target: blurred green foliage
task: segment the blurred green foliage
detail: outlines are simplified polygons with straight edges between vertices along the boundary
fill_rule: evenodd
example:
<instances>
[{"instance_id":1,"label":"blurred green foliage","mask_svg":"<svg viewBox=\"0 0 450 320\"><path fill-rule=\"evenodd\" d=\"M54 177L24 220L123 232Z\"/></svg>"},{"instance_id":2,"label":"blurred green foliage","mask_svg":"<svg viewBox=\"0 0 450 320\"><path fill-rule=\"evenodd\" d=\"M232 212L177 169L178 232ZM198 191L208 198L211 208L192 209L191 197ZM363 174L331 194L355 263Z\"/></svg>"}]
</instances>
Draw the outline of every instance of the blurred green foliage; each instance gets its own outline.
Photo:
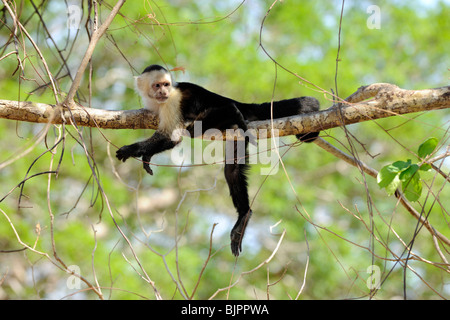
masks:
<instances>
[{"instance_id":1,"label":"blurred green foliage","mask_svg":"<svg viewBox=\"0 0 450 320\"><path fill-rule=\"evenodd\" d=\"M382 284L374 298L385 299L404 297L418 299L450 298L448 267L443 264L429 233L423 228L416 234L417 222L377 185L377 181L313 145L297 145L292 137L283 138L283 164L275 175L260 176L260 165L253 166L250 177L253 216L244 241L242 256L236 261L229 251L229 232L236 217L219 164L181 168L171 165L169 152L154 158L154 176L145 175L139 160L120 164L113 158L117 147L148 137L152 132L129 130L122 131L52 126L45 139L34 145L44 125L0 120L1 164L25 153L0 170L0 299L31 299L42 298L93 299L97 297L82 281L76 289L67 285L71 275L65 272L61 264L77 266L82 276L94 285L97 280L105 299L155 299L134 254L164 299L208 299L294 299L305 283L300 299L369 298L367 267L374 265L380 267ZM380 11L380 29L367 28L369 1L346 2L342 19L338 72L336 68L341 3L330 1L277 1L257 1L204 1L164 0L127 2L97 47L92 60L92 84L87 73L76 98L82 105L104 109L134 109L142 107L134 90L133 77L151 63L186 68L173 74L177 81L192 81L216 92L244 102L260 102L305 95L317 96L324 109L332 105L332 98L309 83L345 98L362 85L385 81L407 89L423 89L448 85L449 74L450 10L448 1L376 1ZM322 136L346 152L351 151L376 170L399 159L411 158L421 143L432 136L439 140L437 156L448 146L448 111L443 110L367 122L347 127L349 134L339 128L322 132ZM61 92L67 92L88 42L85 26L89 7L83 3L80 29L68 28L66 3L58 0L36 4L41 20L28 0L20 3L20 19L42 52ZM41 61L28 40L21 34L18 48L24 69L18 70L16 54L0 60L0 99L56 103ZM450 190L444 178L432 171L420 173L425 187L415 208L426 215L436 229L450 238L449 222ZM0 57L16 49L10 37L13 24L7 13L1 18ZM413 253L431 263L413 259L404 267L407 256L402 241L408 243L414 238ZM114 1L103 1L99 8L102 22L108 15ZM4 252L24 248L19 240L35 250ZM44 152L60 139L64 138L52 152ZM277 252L267 264L263 264L277 247ZM130 242L129 245L117 229L118 225ZM58 175L39 174L58 169ZM448 162L440 168L448 174Z\"/></svg>"}]
</instances>

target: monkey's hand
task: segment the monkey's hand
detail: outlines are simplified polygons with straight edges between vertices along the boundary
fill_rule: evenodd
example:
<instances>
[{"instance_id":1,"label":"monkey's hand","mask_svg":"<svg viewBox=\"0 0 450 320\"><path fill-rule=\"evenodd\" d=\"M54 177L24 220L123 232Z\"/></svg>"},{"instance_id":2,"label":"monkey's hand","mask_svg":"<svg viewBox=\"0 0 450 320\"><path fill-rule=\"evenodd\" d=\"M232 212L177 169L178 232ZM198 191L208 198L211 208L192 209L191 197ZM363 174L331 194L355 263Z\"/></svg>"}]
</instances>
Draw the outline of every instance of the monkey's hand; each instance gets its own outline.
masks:
<instances>
[{"instance_id":1,"label":"monkey's hand","mask_svg":"<svg viewBox=\"0 0 450 320\"><path fill-rule=\"evenodd\" d=\"M143 166L146 172L150 174L150 175L154 175L150 167L149 163L151 158L151 154L143 154L139 144L133 144L131 145L127 145L120 148L116 153L116 157L121 161L125 162L128 158L133 157L138 157L142 156Z\"/></svg>"},{"instance_id":2,"label":"monkey's hand","mask_svg":"<svg viewBox=\"0 0 450 320\"><path fill-rule=\"evenodd\" d=\"M137 154L137 152L135 152L139 149L134 145L126 145L117 150L116 155L117 159L124 162L130 157L137 157L143 155L141 154Z\"/></svg>"},{"instance_id":3,"label":"monkey's hand","mask_svg":"<svg viewBox=\"0 0 450 320\"><path fill-rule=\"evenodd\" d=\"M172 148L176 146L182 139L173 141L169 135L164 132L156 131L149 139L132 144L121 147L116 153L116 157L120 160L125 162L129 157L135 157L137 158L142 157L143 167L148 174L154 175L150 167L149 163L153 155L157 154L164 151Z\"/></svg>"},{"instance_id":4,"label":"monkey's hand","mask_svg":"<svg viewBox=\"0 0 450 320\"><path fill-rule=\"evenodd\" d=\"M238 257L242 249L241 244L242 246L242 241L245 231L248 222L252 214L252 213L251 209L244 215L239 217L230 234L231 242L231 250L234 256Z\"/></svg>"}]
</instances>

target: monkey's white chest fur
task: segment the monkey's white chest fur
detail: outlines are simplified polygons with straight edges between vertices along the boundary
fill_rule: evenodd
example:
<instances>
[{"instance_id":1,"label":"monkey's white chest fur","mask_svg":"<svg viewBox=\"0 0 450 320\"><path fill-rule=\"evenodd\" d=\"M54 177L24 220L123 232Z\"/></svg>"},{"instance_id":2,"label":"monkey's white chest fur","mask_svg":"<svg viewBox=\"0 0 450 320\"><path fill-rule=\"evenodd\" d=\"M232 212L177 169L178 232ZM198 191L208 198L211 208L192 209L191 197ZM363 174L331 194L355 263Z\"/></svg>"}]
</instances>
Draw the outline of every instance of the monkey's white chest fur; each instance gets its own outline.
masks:
<instances>
[{"instance_id":1,"label":"monkey's white chest fur","mask_svg":"<svg viewBox=\"0 0 450 320\"><path fill-rule=\"evenodd\" d=\"M180 108L182 97L181 92L177 90L173 90L168 100L158 106L159 122L158 130L162 131L170 135L176 130L183 128L182 117Z\"/></svg>"}]
</instances>

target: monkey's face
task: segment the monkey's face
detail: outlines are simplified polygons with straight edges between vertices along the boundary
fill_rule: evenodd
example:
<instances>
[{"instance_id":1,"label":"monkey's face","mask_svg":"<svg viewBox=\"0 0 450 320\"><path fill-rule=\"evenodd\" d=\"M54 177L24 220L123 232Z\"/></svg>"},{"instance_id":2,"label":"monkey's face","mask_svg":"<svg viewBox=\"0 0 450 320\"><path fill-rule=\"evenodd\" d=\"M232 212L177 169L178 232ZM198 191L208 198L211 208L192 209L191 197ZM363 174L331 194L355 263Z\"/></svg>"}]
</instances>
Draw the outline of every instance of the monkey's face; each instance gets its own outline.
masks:
<instances>
[{"instance_id":1,"label":"monkey's face","mask_svg":"<svg viewBox=\"0 0 450 320\"><path fill-rule=\"evenodd\" d=\"M151 88L153 92L154 100L155 98L158 103L162 103L166 102L170 95L171 88L171 84L169 80L165 79L160 79L160 81L156 81L152 83Z\"/></svg>"},{"instance_id":2,"label":"monkey's face","mask_svg":"<svg viewBox=\"0 0 450 320\"><path fill-rule=\"evenodd\" d=\"M136 86L141 96L145 99L150 99L158 104L162 104L166 102L169 98L172 90L173 89L170 74L164 72L158 71L154 71L150 72L147 72L136 77Z\"/></svg>"}]
</instances>

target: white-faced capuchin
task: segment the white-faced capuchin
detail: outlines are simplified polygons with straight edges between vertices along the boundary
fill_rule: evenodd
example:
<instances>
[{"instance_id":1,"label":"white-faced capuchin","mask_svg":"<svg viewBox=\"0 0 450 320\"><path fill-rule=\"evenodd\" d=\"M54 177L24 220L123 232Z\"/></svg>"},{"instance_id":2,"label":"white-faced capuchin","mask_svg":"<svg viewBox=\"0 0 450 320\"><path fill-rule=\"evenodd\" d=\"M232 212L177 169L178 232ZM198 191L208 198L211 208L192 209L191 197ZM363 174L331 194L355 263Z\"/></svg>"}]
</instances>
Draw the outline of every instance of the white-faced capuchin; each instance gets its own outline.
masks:
<instances>
[{"instance_id":1,"label":"white-faced capuchin","mask_svg":"<svg viewBox=\"0 0 450 320\"><path fill-rule=\"evenodd\" d=\"M211 92L195 84L183 82L173 82L170 73L160 65L149 65L136 80L136 88L141 97L146 108L152 111L159 116L159 127L149 139L121 147L116 154L118 159L125 162L129 157L142 157L144 169L151 175L153 174L149 164L152 156L176 146L182 139L173 139L172 134L176 129L187 129L193 138L193 122L202 120L202 132L214 128L222 131L239 128L247 132L247 121L266 120L273 118L278 118L319 111L319 101L312 97L302 97L273 102L273 112L270 102L259 104L242 103ZM233 203L238 213L238 218L230 234L231 242L231 251L237 257L242 250L241 245L245 230L252 213L249 203L247 179L247 173L249 166L245 161L238 161L235 156L235 161L226 161L224 171ZM307 142L313 141L318 136L319 132L312 132L304 135L296 135L299 140ZM236 141L231 141L231 147L237 148ZM245 150L249 141L245 141Z\"/></svg>"}]
</instances>

